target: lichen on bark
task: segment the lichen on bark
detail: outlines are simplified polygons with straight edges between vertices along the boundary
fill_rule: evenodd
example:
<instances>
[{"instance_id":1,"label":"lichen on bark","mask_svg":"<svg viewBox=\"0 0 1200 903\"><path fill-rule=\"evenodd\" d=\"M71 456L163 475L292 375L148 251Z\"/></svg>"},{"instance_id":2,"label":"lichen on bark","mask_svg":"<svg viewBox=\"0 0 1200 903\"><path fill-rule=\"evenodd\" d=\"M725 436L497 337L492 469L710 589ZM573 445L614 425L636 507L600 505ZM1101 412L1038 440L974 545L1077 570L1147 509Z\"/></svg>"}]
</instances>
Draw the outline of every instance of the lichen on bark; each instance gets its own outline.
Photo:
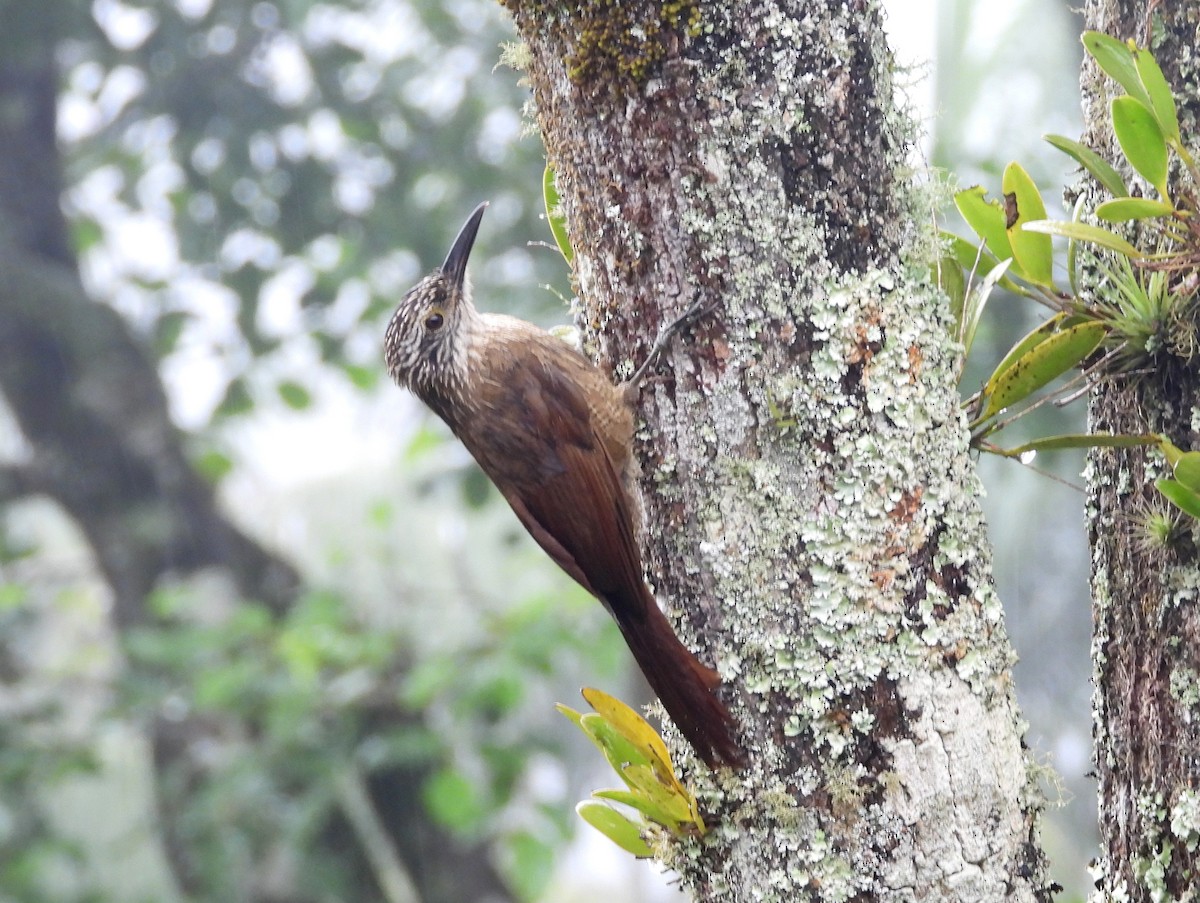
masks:
<instances>
[{"instance_id":1,"label":"lichen on bark","mask_svg":"<svg viewBox=\"0 0 1200 903\"><path fill-rule=\"evenodd\" d=\"M573 66L583 22L603 5L525 3L507 0L530 54L529 71L538 118L570 225L584 325L602 362L621 375L639 361L661 324L697 300L714 308L676 343L641 392L637 455L643 467L649 575L687 642L720 669L753 759L748 773L709 775L681 757L709 812L710 836L671 845L663 857L701 900L1032 900L1046 896L1035 828L1038 805L1008 673L1013 658L1003 628L954 379L958 350L949 337L946 303L928 282L927 205L908 154L915 130L896 104L878 6L747 2L701 5L699 27L681 37L641 80L581 79Z\"/></svg>"}]
</instances>

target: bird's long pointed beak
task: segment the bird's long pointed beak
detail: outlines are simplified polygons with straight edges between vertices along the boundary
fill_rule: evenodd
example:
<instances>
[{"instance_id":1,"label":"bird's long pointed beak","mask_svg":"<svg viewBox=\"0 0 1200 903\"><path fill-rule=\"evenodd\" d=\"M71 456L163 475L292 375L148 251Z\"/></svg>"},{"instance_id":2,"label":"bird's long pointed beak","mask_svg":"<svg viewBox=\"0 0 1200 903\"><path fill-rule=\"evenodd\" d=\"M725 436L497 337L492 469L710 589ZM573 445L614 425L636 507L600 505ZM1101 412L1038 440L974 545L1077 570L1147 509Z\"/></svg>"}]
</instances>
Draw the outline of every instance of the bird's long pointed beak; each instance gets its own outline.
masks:
<instances>
[{"instance_id":1,"label":"bird's long pointed beak","mask_svg":"<svg viewBox=\"0 0 1200 903\"><path fill-rule=\"evenodd\" d=\"M456 288L461 290L464 284L467 264L483 215L488 205L486 201L477 206L461 229L450 250L441 268L444 275L451 279Z\"/></svg>"}]
</instances>

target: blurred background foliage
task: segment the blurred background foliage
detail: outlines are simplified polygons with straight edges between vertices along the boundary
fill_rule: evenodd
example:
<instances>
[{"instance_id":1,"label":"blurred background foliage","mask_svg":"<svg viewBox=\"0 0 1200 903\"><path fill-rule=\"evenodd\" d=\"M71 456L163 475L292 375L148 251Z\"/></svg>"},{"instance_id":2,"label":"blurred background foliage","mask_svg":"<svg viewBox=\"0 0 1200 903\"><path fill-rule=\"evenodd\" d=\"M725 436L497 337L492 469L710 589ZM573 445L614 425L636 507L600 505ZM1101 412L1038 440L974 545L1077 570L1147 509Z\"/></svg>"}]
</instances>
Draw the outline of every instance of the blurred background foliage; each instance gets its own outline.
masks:
<instances>
[{"instance_id":1,"label":"blurred background foliage","mask_svg":"<svg viewBox=\"0 0 1200 903\"><path fill-rule=\"evenodd\" d=\"M482 304L548 324L566 320L567 272L540 222L542 151L524 116L520 73L495 66L511 29L494 1L148 0L0 2L0 110L19 109L57 134L57 142L23 141L0 167L0 260L34 271L48 261L87 290L82 302L116 312L138 351L72 342L65 314L14 286L0 302L0 315L43 321L52 349L17 348L25 380L49 385L99 361L103 373L144 370L167 399L161 424L141 393L113 377L76 402L117 431L130 467L171 454L216 491L218 519L289 580L259 581L255 555L178 553L120 561L205 505L168 475L155 484L160 509L123 492L119 472L101 498L122 515L94 523L68 502L70 473L30 480L51 453L31 404L0 404L0 901L468 900L673 899L678 892L593 839L581 855L572 809L598 764L552 707L587 682L632 700L643 694L605 614L533 547L506 507L442 427L385 380L379 338L397 297L443 254L467 210L491 200L472 274ZM1093 845L1093 789L1088 780L1088 610L1081 495L1010 463L984 461L998 577L1019 654L1018 686L1034 749L1063 775L1049 829L1058 879L1079 894ZM1067 5L1025 2L999 13L978 1L942 0L932 21L892 4L918 54L934 51L928 155L960 183L997 186L1004 163L1019 158L1051 198L1070 167L1037 144L1041 132L1078 133L1078 31ZM1036 315L1015 299L994 298L963 386L968 392ZM84 455L71 465L83 481L113 477ZM1048 411L1027 429L1068 431L1058 415ZM133 610L115 574L138 574ZM1069 479L1081 462L1066 456L1047 464Z\"/></svg>"}]
</instances>

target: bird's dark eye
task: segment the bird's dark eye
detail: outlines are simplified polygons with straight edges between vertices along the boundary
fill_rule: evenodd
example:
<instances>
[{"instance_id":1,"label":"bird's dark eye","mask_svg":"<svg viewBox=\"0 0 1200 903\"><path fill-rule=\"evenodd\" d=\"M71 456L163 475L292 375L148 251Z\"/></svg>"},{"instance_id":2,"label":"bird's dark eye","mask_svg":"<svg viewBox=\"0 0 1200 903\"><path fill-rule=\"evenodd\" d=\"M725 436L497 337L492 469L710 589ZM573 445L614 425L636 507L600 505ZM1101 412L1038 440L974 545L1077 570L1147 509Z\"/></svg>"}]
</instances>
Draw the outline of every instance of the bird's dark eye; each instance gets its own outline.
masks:
<instances>
[{"instance_id":1,"label":"bird's dark eye","mask_svg":"<svg viewBox=\"0 0 1200 903\"><path fill-rule=\"evenodd\" d=\"M444 323L444 318L442 314L438 313L432 313L425 320L425 324L426 328L432 331L436 331L442 327Z\"/></svg>"}]
</instances>

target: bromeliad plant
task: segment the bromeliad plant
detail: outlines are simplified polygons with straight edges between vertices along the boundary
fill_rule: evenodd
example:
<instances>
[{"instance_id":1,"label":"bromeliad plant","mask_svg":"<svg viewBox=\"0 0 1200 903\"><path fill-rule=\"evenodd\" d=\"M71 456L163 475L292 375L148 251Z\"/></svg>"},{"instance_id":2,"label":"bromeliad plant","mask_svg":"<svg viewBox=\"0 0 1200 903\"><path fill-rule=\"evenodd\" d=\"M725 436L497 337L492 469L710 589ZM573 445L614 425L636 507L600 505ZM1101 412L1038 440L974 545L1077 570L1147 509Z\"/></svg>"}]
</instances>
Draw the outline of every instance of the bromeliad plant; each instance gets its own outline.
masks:
<instances>
[{"instance_id":1,"label":"bromeliad plant","mask_svg":"<svg viewBox=\"0 0 1200 903\"><path fill-rule=\"evenodd\" d=\"M582 818L619 846L642 859L654 856L647 838L662 830L677 836L703 835L706 830L693 795L676 776L670 755L661 737L643 718L623 702L596 689L584 688L581 693L595 711L583 714L559 703L557 709L577 725L600 749L627 789L593 791L594 799L580 802L575 809ZM636 820L608 803L618 803L638 814Z\"/></svg>"},{"instance_id":2,"label":"bromeliad plant","mask_svg":"<svg viewBox=\"0 0 1200 903\"><path fill-rule=\"evenodd\" d=\"M1161 70L1149 51L1093 31L1081 39L1090 56L1125 92L1110 103L1112 127L1125 160L1157 196L1137 197L1114 167L1093 150L1061 136L1048 135L1045 140L1078 161L1113 197L1095 209L1096 223L1082 221L1083 208L1077 204L1072 222L1048 221L1042 197L1028 172L1011 162L1002 176L1002 200L987 199L981 186L957 192L954 201L964 219L981 240L979 246L947 232L948 253L938 266L938 281L952 299L957 338L968 353L988 297L996 285L1048 307L1051 317L1021 339L1005 356L979 390L965 401L975 448L1010 457L1054 448L1159 444L1175 472L1175 480L1160 481L1159 490L1178 507L1196 517L1200 509L1200 470L1192 472L1191 457L1157 435L1086 434L1045 437L1015 448L1000 448L989 439L1012 421L1049 400L1064 405L1097 380L1122 374L1132 377L1148 367L1191 363L1200 349L1200 322L1196 296L1200 283L1200 222L1196 201L1200 172L1181 137L1174 98ZM1083 299L1076 284L1080 247L1088 249L1108 289L1102 302ZM1053 235L1067 239L1065 288L1056 283ZM1033 395L1078 367L1083 372L1040 398ZM1136 244L1108 228L1118 223L1131 228ZM1171 156L1187 187L1172 186Z\"/></svg>"}]
</instances>

